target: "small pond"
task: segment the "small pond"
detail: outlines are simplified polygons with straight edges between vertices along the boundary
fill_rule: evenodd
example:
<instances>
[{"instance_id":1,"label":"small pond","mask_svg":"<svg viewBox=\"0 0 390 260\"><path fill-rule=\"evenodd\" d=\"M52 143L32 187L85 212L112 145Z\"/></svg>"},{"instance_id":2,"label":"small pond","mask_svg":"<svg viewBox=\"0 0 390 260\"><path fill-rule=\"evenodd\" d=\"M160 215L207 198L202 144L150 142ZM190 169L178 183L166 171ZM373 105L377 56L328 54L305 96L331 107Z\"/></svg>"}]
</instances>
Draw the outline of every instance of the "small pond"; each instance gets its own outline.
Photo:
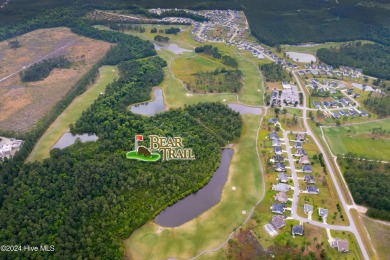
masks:
<instances>
[{"instance_id":1,"label":"small pond","mask_svg":"<svg viewBox=\"0 0 390 260\"><path fill-rule=\"evenodd\" d=\"M72 134L68 132L64 134L63 134L61 138L58 141L51 149L57 148L62 149L67 147L75 143L77 139L80 139L81 142L85 142L94 141L98 140L98 136L97 136L94 134L81 134L72 135Z\"/></svg>"},{"instance_id":2,"label":"small pond","mask_svg":"<svg viewBox=\"0 0 390 260\"><path fill-rule=\"evenodd\" d=\"M219 167L215 172L208 184L198 191L188 196L162 211L155 219L156 224L167 227L177 227L189 221L203 213L215 205L220 202L222 190L227 180L230 164L233 154L233 149L224 149L222 152L222 159Z\"/></svg>"},{"instance_id":3,"label":"small pond","mask_svg":"<svg viewBox=\"0 0 390 260\"><path fill-rule=\"evenodd\" d=\"M262 113L262 109L257 107L253 107L247 106L241 104L237 104L231 103L233 104L228 104L228 108L229 107L235 111L240 113L241 114L249 114L260 115Z\"/></svg>"},{"instance_id":4,"label":"small pond","mask_svg":"<svg viewBox=\"0 0 390 260\"><path fill-rule=\"evenodd\" d=\"M312 61L314 62L316 61L316 57L314 55L305 53L295 52L286 52L286 53L292 60L303 63L311 63Z\"/></svg>"},{"instance_id":5,"label":"small pond","mask_svg":"<svg viewBox=\"0 0 390 260\"><path fill-rule=\"evenodd\" d=\"M166 107L164 103L163 96L163 92L161 88L156 88L154 91L155 100L137 104L130 107L130 111L136 114L139 114L147 116L151 116L155 114L166 110Z\"/></svg>"}]
</instances>

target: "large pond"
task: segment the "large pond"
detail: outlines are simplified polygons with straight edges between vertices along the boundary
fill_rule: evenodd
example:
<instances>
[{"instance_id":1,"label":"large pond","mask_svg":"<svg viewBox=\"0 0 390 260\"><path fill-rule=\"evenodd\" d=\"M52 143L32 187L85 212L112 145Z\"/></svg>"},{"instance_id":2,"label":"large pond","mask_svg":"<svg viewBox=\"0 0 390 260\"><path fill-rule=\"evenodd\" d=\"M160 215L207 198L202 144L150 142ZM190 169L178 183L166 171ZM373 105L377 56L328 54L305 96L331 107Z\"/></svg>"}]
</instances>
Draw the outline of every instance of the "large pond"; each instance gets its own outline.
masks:
<instances>
[{"instance_id":1,"label":"large pond","mask_svg":"<svg viewBox=\"0 0 390 260\"><path fill-rule=\"evenodd\" d=\"M186 49L180 47L176 44L161 45L157 44L154 43L154 46L157 51L158 51L164 48L165 49L172 52L176 54L181 54L185 52L192 52L192 50Z\"/></svg>"},{"instance_id":2,"label":"large pond","mask_svg":"<svg viewBox=\"0 0 390 260\"><path fill-rule=\"evenodd\" d=\"M94 141L98 140L98 136L97 136L94 134L81 134L72 135L72 134L68 132L64 134L63 135L59 140L51 149L57 148L62 149L67 147L75 143L78 138L81 142L85 142Z\"/></svg>"},{"instance_id":3,"label":"large pond","mask_svg":"<svg viewBox=\"0 0 390 260\"><path fill-rule=\"evenodd\" d=\"M233 104L228 104L228 108L229 107L235 111L240 113L241 114L249 114L260 115L262 112L261 108L247 106L240 104L235 104L231 103Z\"/></svg>"},{"instance_id":4,"label":"large pond","mask_svg":"<svg viewBox=\"0 0 390 260\"><path fill-rule=\"evenodd\" d=\"M158 88L157 87L154 91L154 94L155 98L153 101L141 103L134 105L130 107L130 111L136 114L139 114L147 116L151 116L155 114L163 111L166 110L166 106L165 106L163 97L163 93L162 89Z\"/></svg>"},{"instance_id":5,"label":"large pond","mask_svg":"<svg viewBox=\"0 0 390 260\"><path fill-rule=\"evenodd\" d=\"M220 202L222 190L227 180L228 173L231 160L233 153L233 149L224 149L222 153L222 159L220 165L207 185L195 193L188 196L162 211L155 219L155 223L162 226L169 227L177 227L195 218L215 205Z\"/></svg>"},{"instance_id":6,"label":"large pond","mask_svg":"<svg viewBox=\"0 0 390 260\"><path fill-rule=\"evenodd\" d=\"M311 63L312 61L314 62L316 61L316 57L314 55L305 53L295 52L286 52L286 53L292 60L303 63Z\"/></svg>"}]
</instances>

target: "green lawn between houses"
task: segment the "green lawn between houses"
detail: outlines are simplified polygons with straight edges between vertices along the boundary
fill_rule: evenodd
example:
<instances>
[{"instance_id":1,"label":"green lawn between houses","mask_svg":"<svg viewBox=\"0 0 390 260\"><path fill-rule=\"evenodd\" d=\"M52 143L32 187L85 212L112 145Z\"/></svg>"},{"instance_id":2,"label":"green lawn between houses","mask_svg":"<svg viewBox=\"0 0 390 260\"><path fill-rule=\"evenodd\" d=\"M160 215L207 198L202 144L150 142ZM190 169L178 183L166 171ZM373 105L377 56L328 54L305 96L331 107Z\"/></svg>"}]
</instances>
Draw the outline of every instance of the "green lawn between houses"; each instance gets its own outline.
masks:
<instances>
[{"instance_id":1,"label":"green lawn between houses","mask_svg":"<svg viewBox=\"0 0 390 260\"><path fill-rule=\"evenodd\" d=\"M104 92L107 85L111 82L118 78L118 70L116 66L102 66L99 71L99 79L81 95L77 97L51 125L37 143L27 159L28 162L37 161L41 161L44 159L49 157L51 147L60 139L63 134L69 130L69 125L74 124L81 115L83 111L89 107L99 95L100 93Z\"/></svg>"},{"instance_id":2,"label":"green lawn between houses","mask_svg":"<svg viewBox=\"0 0 390 260\"><path fill-rule=\"evenodd\" d=\"M332 150L333 154L343 154L350 152L372 159L379 160L389 160L390 157L390 119L389 119L379 121L369 122L347 126L334 127L330 128L323 128L324 133L329 144ZM371 135L371 129L380 127L389 132L389 133L382 136L375 136Z\"/></svg>"}]
</instances>

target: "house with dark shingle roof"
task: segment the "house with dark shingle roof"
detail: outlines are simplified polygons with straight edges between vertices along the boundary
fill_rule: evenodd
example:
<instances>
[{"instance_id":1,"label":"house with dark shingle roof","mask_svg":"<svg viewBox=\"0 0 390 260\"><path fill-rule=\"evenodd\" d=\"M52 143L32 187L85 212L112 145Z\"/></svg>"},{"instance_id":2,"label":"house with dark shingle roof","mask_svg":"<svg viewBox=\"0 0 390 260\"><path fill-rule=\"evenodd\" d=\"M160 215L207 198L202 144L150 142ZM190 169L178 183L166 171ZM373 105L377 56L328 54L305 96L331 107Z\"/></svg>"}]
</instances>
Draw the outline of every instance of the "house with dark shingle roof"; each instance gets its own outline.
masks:
<instances>
[{"instance_id":1,"label":"house with dark shingle roof","mask_svg":"<svg viewBox=\"0 0 390 260\"><path fill-rule=\"evenodd\" d=\"M309 173L313 172L312 171L312 169L310 165L304 165L302 168L302 172Z\"/></svg>"},{"instance_id":2,"label":"house with dark shingle roof","mask_svg":"<svg viewBox=\"0 0 390 260\"><path fill-rule=\"evenodd\" d=\"M300 142L295 142L294 147L295 148L300 149L298 148L302 148L302 143Z\"/></svg>"},{"instance_id":3,"label":"house with dark shingle roof","mask_svg":"<svg viewBox=\"0 0 390 260\"><path fill-rule=\"evenodd\" d=\"M280 155L283 154L282 148L279 146L275 147L274 148L274 152L276 155Z\"/></svg>"},{"instance_id":4,"label":"house with dark shingle roof","mask_svg":"<svg viewBox=\"0 0 390 260\"><path fill-rule=\"evenodd\" d=\"M311 175L307 175L305 176L304 177L304 182L312 184L316 183L315 182L315 180L313 176Z\"/></svg>"},{"instance_id":5,"label":"house with dark shingle roof","mask_svg":"<svg viewBox=\"0 0 390 260\"><path fill-rule=\"evenodd\" d=\"M271 132L269 135L269 139L272 140L279 140L279 137L277 133L275 132Z\"/></svg>"},{"instance_id":6,"label":"house with dark shingle roof","mask_svg":"<svg viewBox=\"0 0 390 260\"><path fill-rule=\"evenodd\" d=\"M272 147L280 146L281 144L279 140L278 139L274 139L273 141L272 139Z\"/></svg>"},{"instance_id":7,"label":"house with dark shingle roof","mask_svg":"<svg viewBox=\"0 0 390 260\"><path fill-rule=\"evenodd\" d=\"M270 118L269 120L268 118L268 123L273 124L274 124L278 123L278 119L274 118Z\"/></svg>"},{"instance_id":8,"label":"house with dark shingle roof","mask_svg":"<svg viewBox=\"0 0 390 260\"><path fill-rule=\"evenodd\" d=\"M303 148L298 148L295 153L294 155L297 156L303 156L308 154L304 151L304 149Z\"/></svg>"},{"instance_id":9,"label":"house with dark shingle roof","mask_svg":"<svg viewBox=\"0 0 390 260\"><path fill-rule=\"evenodd\" d=\"M284 157L280 155L276 155L271 159L269 160L272 162L284 162Z\"/></svg>"},{"instance_id":10,"label":"house with dark shingle roof","mask_svg":"<svg viewBox=\"0 0 390 260\"><path fill-rule=\"evenodd\" d=\"M297 133L295 137L295 140L299 142L304 142L305 140L305 133Z\"/></svg>"},{"instance_id":11,"label":"house with dark shingle roof","mask_svg":"<svg viewBox=\"0 0 390 260\"><path fill-rule=\"evenodd\" d=\"M283 214L285 210L284 205L279 203L274 203L273 205L272 203L271 209L272 213L281 214Z\"/></svg>"},{"instance_id":12,"label":"house with dark shingle roof","mask_svg":"<svg viewBox=\"0 0 390 260\"><path fill-rule=\"evenodd\" d=\"M306 189L307 193L313 194L317 194L319 193L319 189L316 189L318 188L314 185L308 185Z\"/></svg>"},{"instance_id":13,"label":"house with dark shingle roof","mask_svg":"<svg viewBox=\"0 0 390 260\"><path fill-rule=\"evenodd\" d=\"M276 162L274 167L276 171L285 171L285 165L282 163Z\"/></svg>"},{"instance_id":14,"label":"house with dark shingle roof","mask_svg":"<svg viewBox=\"0 0 390 260\"><path fill-rule=\"evenodd\" d=\"M293 236L298 235L299 235L303 236L304 232L304 228L303 225L296 225L292 227L292 234Z\"/></svg>"}]
</instances>

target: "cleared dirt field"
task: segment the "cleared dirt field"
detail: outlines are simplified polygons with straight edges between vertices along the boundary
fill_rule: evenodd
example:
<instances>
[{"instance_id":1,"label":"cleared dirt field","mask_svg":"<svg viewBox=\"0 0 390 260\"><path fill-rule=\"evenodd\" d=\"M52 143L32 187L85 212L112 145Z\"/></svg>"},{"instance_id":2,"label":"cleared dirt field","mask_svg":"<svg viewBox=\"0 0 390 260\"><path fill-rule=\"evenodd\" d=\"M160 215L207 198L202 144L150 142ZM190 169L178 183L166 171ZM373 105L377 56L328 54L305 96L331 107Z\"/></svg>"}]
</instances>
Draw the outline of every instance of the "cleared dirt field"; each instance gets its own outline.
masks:
<instances>
[{"instance_id":1,"label":"cleared dirt field","mask_svg":"<svg viewBox=\"0 0 390 260\"><path fill-rule=\"evenodd\" d=\"M21 47L16 49L11 49L7 43L12 40L0 42L0 129L5 130L12 130L18 132L26 132L55 105L96 62L102 58L110 46L110 44L105 42L94 40L74 34L67 28L61 27L51 29L37 30L15 38L20 42ZM21 82L19 73L12 76L8 77L44 57L54 57L63 55L71 60L73 64L71 69L56 69L45 79L41 81L25 83Z\"/></svg>"}]
</instances>

